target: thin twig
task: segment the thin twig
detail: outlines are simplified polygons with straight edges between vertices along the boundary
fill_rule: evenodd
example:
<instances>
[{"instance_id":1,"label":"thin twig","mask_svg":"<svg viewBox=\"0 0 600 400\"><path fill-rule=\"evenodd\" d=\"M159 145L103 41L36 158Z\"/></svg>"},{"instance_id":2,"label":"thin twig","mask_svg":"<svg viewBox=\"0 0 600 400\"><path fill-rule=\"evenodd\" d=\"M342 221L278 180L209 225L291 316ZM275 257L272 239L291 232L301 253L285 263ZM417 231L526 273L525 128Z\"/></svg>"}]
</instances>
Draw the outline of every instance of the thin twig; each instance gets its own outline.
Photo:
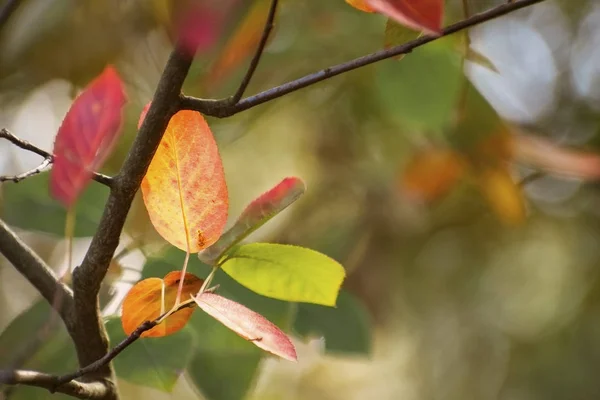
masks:
<instances>
[{"instance_id":1,"label":"thin twig","mask_svg":"<svg viewBox=\"0 0 600 400\"><path fill-rule=\"evenodd\" d=\"M34 145L29 142L19 138L15 135L3 127L0 131L0 137L9 141L20 148L34 153L44 158L43 162L38 167L20 174L12 176L0 176L0 182L7 181L19 182L20 181L31 176L38 174L45 170L49 165L53 163L54 158L52 154ZM102 184L110 188L112 184L112 178L101 173L93 172L92 178L97 182Z\"/></svg>"},{"instance_id":2,"label":"thin twig","mask_svg":"<svg viewBox=\"0 0 600 400\"><path fill-rule=\"evenodd\" d=\"M519 0L514 2L501 5L449 26L442 30L442 34L438 36L425 35L404 44L380 51L340 64L325 69L243 99L236 104L231 105L228 99L216 100L195 98L190 96L182 96L181 105L183 109L195 110L207 115L220 118L225 118L309 86L352 70L403 54L409 53L413 50L438 39L491 20L529 6L539 3L545 0Z\"/></svg>"},{"instance_id":3,"label":"thin twig","mask_svg":"<svg viewBox=\"0 0 600 400\"><path fill-rule=\"evenodd\" d=\"M52 164L52 160L48 158L45 158L40 165L30 170L23 173L17 175L7 176L0 176L0 182L11 181L14 183L17 183L27 178L38 174L42 172L48 168Z\"/></svg>"},{"instance_id":4,"label":"thin twig","mask_svg":"<svg viewBox=\"0 0 600 400\"><path fill-rule=\"evenodd\" d=\"M235 94L231 98L232 104L236 104L239 102L248 86L259 63L273 27L278 4L278 0L272 0L269 11L257 49L242 81Z\"/></svg>"}]
</instances>

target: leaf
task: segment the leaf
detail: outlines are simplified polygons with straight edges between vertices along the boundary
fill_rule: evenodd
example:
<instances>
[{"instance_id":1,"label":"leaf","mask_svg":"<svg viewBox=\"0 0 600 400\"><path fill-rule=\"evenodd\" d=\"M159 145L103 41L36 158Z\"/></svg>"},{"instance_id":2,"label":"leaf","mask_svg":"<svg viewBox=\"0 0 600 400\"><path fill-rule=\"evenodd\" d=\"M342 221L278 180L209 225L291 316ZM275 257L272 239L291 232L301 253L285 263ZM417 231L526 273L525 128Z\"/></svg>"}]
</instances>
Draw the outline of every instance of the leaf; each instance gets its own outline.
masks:
<instances>
[{"instance_id":1,"label":"leaf","mask_svg":"<svg viewBox=\"0 0 600 400\"><path fill-rule=\"evenodd\" d=\"M501 221L509 225L517 225L523 222L526 214L525 201L521 189L513 180L508 171L504 168L486 168L478 172L479 182L482 192Z\"/></svg>"},{"instance_id":2,"label":"leaf","mask_svg":"<svg viewBox=\"0 0 600 400\"><path fill-rule=\"evenodd\" d=\"M400 185L403 190L410 198L429 203L438 199L449 191L464 174L469 165L462 155L448 148L431 148L419 152L414 155L403 171L400 177Z\"/></svg>"},{"instance_id":3,"label":"leaf","mask_svg":"<svg viewBox=\"0 0 600 400\"><path fill-rule=\"evenodd\" d=\"M568 177L591 180L596 180L600 179L600 155L595 153L573 150L556 144L544 138L531 136L520 135L516 135L512 137L514 156L516 160L536 167L545 170L552 174Z\"/></svg>"},{"instance_id":4,"label":"leaf","mask_svg":"<svg viewBox=\"0 0 600 400\"><path fill-rule=\"evenodd\" d=\"M258 347L275 355L291 361L296 361L297 359L295 348L287 336L275 325L259 314L238 303L212 293L205 293L195 297L196 303L202 310L245 339L250 341Z\"/></svg>"},{"instance_id":5,"label":"leaf","mask_svg":"<svg viewBox=\"0 0 600 400\"><path fill-rule=\"evenodd\" d=\"M189 329L185 328L172 335L164 338L151 338L137 341L132 344L114 360L114 364L117 377L132 383L157 389L166 392L172 391L178 379L192 360L195 338ZM112 318L106 322L106 327L112 346L116 345L126 338L118 318Z\"/></svg>"},{"instance_id":6,"label":"leaf","mask_svg":"<svg viewBox=\"0 0 600 400\"><path fill-rule=\"evenodd\" d=\"M368 5L368 0L346 0L346 2L355 8L365 12L371 13L376 11L373 8Z\"/></svg>"},{"instance_id":7,"label":"leaf","mask_svg":"<svg viewBox=\"0 0 600 400\"><path fill-rule=\"evenodd\" d=\"M416 39L420 36L420 32L409 29L403 25L390 18L387 20L384 37L384 47L387 49L396 46L401 45L410 41ZM394 58L398 60L403 58L406 54L402 54Z\"/></svg>"},{"instance_id":8,"label":"leaf","mask_svg":"<svg viewBox=\"0 0 600 400\"><path fill-rule=\"evenodd\" d=\"M195 333L198 344L191 363L188 368L188 375L205 397L214 400L241 400L250 388L258 372L259 363L265 353L251 343L242 339L235 333L206 313L199 312L194 314L188 326Z\"/></svg>"},{"instance_id":9,"label":"leaf","mask_svg":"<svg viewBox=\"0 0 600 400\"><path fill-rule=\"evenodd\" d=\"M52 195L67 207L72 205L87 185L91 179L92 173L100 168L112 150L118 138L123 120L123 109L126 99L122 82L116 70L112 66L108 66L75 100L66 115L59 129L54 146L54 164L51 171L50 190Z\"/></svg>"},{"instance_id":10,"label":"leaf","mask_svg":"<svg viewBox=\"0 0 600 400\"><path fill-rule=\"evenodd\" d=\"M428 34L437 35L441 34L444 11L444 0L366 0L367 6L376 11L391 18L397 22L412 29L423 31Z\"/></svg>"},{"instance_id":11,"label":"leaf","mask_svg":"<svg viewBox=\"0 0 600 400\"><path fill-rule=\"evenodd\" d=\"M190 253L196 253L214 243L222 233L227 219L228 203L228 195L222 163L213 135L202 115L198 112L183 110L175 114L171 119L155 155L141 184L142 195L152 223L162 237L176 247ZM148 104L139 119L141 124L149 107Z\"/></svg>"},{"instance_id":12,"label":"leaf","mask_svg":"<svg viewBox=\"0 0 600 400\"><path fill-rule=\"evenodd\" d=\"M205 84L210 86L223 80L227 76L245 60L253 54L261 38L265 23L269 11L271 0L258 0L253 2L250 9L239 26L228 41L220 55L213 65L205 80Z\"/></svg>"},{"instance_id":13,"label":"leaf","mask_svg":"<svg viewBox=\"0 0 600 400\"><path fill-rule=\"evenodd\" d=\"M263 225L298 199L305 192L305 184L298 178L290 177L292 178L286 178L270 190L266 192L249 204L232 227L220 237L218 241L198 255L200 259L208 264L213 264L221 256L234 245L242 240Z\"/></svg>"},{"instance_id":14,"label":"leaf","mask_svg":"<svg viewBox=\"0 0 600 400\"><path fill-rule=\"evenodd\" d=\"M345 276L345 270L339 263L325 255L309 249L290 245L259 243L254 243L237 247L228 254L221 267L227 274L241 284L261 295L287 301L311 303L334 306L340 287Z\"/></svg>"},{"instance_id":15,"label":"leaf","mask_svg":"<svg viewBox=\"0 0 600 400\"><path fill-rule=\"evenodd\" d=\"M224 23L224 10L220 10L203 2L188 3L183 4L183 9L179 11L176 23L176 30L181 48L187 52L189 56L193 56L197 52L207 51L217 42Z\"/></svg>"},{"instance_id":16,"label":"leaf","mask_svg":"<svg viewBox=\"0 0 600 400\"><path fill-rule=\"evenodd\" d=\"M47 190L50 176L50 172L46 172L31 177L15 185L5 185L2 189L1 216L7 224L30 230L41 231L64 236L64 225L66 217L66 209L56 200L49 195ZM81 194L78 201L74 206L77 217L74 233L74 237L91 236L95 234L109 192L108 188L102 185L88 185Z\"/></svg>"},{"instance_id":17,"label":"leaf","mask_svg":"<svg viewBox=\"0 0 600 400\"><path fill-rule=\"evenodd\" d=\"M325 347L328 352L337 353L351 353L363 355L369 355L371 348L371 324L367 310L361 302L348 292L342 290L339 294L337 308L332 308L309 304L299 304L293 329L299 334L305 337L313 335L323 336L325 340Z\"/></svg>"},{"instance_id":18,"label":"leaf","mask_svg":"<svg viewBox=\"0 0 600 400\"><path fill-rule=\"evenodd\" d=\"M174 306L181 275L181 271L172 271L163 278L148 278L136 283L128 293L123 302L121 319L124 332L129 335L140 325L145 322L154 320ZM191 316L195 308L187 307L176 312L154 328L142 333L141 337L163 337L174 333L183 328ZM182 292L182 299L187 299L198 292L204 280L186 272Z\"/></svg>"}]
</instances>

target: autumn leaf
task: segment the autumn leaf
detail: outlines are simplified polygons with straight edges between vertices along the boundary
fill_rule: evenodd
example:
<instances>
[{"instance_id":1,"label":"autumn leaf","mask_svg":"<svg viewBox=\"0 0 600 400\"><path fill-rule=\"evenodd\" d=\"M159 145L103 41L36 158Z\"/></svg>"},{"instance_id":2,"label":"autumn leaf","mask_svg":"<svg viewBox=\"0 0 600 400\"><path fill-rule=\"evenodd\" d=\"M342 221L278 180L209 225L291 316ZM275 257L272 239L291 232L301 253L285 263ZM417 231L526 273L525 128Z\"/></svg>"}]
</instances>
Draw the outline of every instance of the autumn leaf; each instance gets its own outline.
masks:
<instances>
[{"instance_id":1,"label":"autumn leaf","mask_svg":"<svg viewBox=\"0 0 600 400\"><path fill-rule=\"evenodd\" d=\"M275 355L291 361L296 361L297 357L295 349L289 338L275 325L259 314L238 303L215 294L205 292L195 298L196 304L204 311L243 338L250 341L258 347Z\"/></svg>"},{"instance_id":2,"label":"autumn leaf","mask_svg":"<svg viewBox=\"0 0 600 400\"><path fill-rule=\"evenodd\" d=\"M263 243L253 243L240 246L231 251L221 265L222 270L239 283L261 295L287 301L312 303L335 307L336 300L345 275L345 270L339 263L325 255L310 249L290 245Z\"/></svg>"},{"instance_id":3,"label":"autumn leaf","mask_svg":"<svg viewBox=\"0 0 600 400\"><path fill-rule=\"evenodd\" d=\"M72 205L85 188L91 179L92 173L100 168L114 147L120 133L123 119L123 108L126 102L126 98L122 81L114 67L108 65L103 72L87 86L83 92L76 98L66 115L59 129L54 146L54 165L50 174L50 190L52 195L67 207Z\"/></svg>"},{"instance_id":4,"label":"autumn leaf","mask_svg":"<svg viewBox=\"0 0 600 400\"><path fill-rule=\"evenodd\" d=\"M600 154L571 149L558 145L545 138L528 135L515 135L512 142L515 160L528 165L536 167L554 175L583 179L590 180L595 180L600 179Z\"/></svg>"},{"instance_id":5,"label":"autumn leaf","mask_svg":"<svg viewBox=\"0 0 600 400\"><path fill-rule=\"evenodd\" d=\"M356 8L367 12L371 12L375 11L382 14L407 27L413 29L437 36L441 34L444 12L444 0L345 0L350 4Z\"/></svg>"},{"instance_id":6,"label":"autumn leaf","mask_svg":"<svg viewBox=\"0 0 600 400\"><path fill-rule=\"evenodd\" d=\"M481 169L477 174L481 191L486 198L488 203L503 223L510 225L518 225L524 221L526 214L525 200L521 189L513 179L507 169L496 167L498 168Z\"/></svg>"},{"instance_id":7,"label":"autumn leaf","mask_svg":"<svg viewBox=\"0 0 600 400\"><path fill-rule=\"evenodd\" d=\"M205 80L205 84L209 86L221 81L243 62L253 54L260 40L268 14L270 6L270 0L256 0L252 5L250 10L225 46L219 57L213 65Z\"/></svg>"},{"instance_id":8,"label":"autumn leaf","mask_svg":"<svg viewBox=\"0 0 600 400\"><path fill-rule=\"evenodd\" d=\"M226 222L228 209L228 195L222 163L214 137L203 116L199 112L183 110L175 114L171 119L141 185L143 199L154 227L164 239L180 249L191 253L195 253L207 247L216 241L222 233ZM140 126L149 107L148 104L140 118Z\"/></svg>"},{"instance_id":9,"label":"autumn leaf","mask_svg":"<svg viewBox=\"0 0 600 400\"><path fill-rule=\"evenodd\" d=\"M361 10L362 11L371 13L376 11L373 8L368 5L368 0L346 0L346 2L357 9Z\"/></svg>"},{"instance_id":10,"label":"autumn leaf","mask_svg":"<svg viewBox=\"0 0 600 400\"><path fill-rule=\"evenodd\" d=\"M155 320L174 306L181 275L181 271L174 271L167 274L163 279L157 278L147 278L134 285L125 298L123 303L121 320L124 332L129 335L144 322ZM187 307L179 310L168 317L158 325L151 329L142 333L141 337L161 337L169 335L178 331L184 327L194 311L194 307ZM183 284L182 296L186 299L199 292L204 280L186 272Z\"/></svg>"},{"instance_id":11,"label":"autumn leaf","mask_svg":"<svg viewBox=\"0 0 600 400\"><path fill-rule=\"evenodd\" d=\"M414 155L407 166L404 168L400 177L400 185L403 190L410 198L428 203L437 200L449 192L469 167L468 163L461 154L451 149L442 147L436 148L432 148L421 151Z\"/></svg>"},{"instance_id":12,"label":"autumn leaf","mask_svg":"<svg viewBox=\"0 0 600 400\"><path fill-rule=\"evenodd\" d=\"M232 227L220 237L218 241L204 251L199 254L199 258L204 262L208 264L212 264L231 247L242 240L257 229L263 225L298 199L305 192L305 185L299 178L291 177L283 180L277 185L259 197L249 204Z\"/></svg>"}]
</instances>

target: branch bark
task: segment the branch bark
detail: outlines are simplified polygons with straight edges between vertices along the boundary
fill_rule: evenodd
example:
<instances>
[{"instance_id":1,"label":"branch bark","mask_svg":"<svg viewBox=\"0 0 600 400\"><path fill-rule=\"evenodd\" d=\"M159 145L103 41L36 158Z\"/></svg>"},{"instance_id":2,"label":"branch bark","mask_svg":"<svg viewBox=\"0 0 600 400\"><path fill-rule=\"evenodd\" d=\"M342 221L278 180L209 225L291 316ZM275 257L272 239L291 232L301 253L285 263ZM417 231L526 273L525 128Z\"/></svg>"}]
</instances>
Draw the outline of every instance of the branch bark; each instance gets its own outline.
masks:
<instances>
[{"instance_id":1,"label":"branch bark","mask_svg":"<svg viewBox=\"0 0 600 400\"><path fill-rule=\"evenodd\" d=\"M73 317L73 293L68 286L62 283L46 263L14 233L4 221L0 220L0 253L4 255L14 266L37 290L56 310L63 320L70 332L74 324Z\"/></svg>"},{"instance_id":2,"label":"branch bark","mask_svg":"<svg viewBox=\"0 0 600 400\"><path fill-rule=\"evenodd\" d=\"M543 1L545 0L519 0L496 7L444 28L440 36L423 36L417 39L389 49L383 50L336 65L259 93L241 100L234 104L230 104L228 99L217 100L196 98L189 96L182 96L181 102L183 109L195 110L207 115L219 118L225 118L267 102L349 71L400 55L409 53L413 50L438 39L477 25Z\"/></svg>"},{"instance_id":3,"label":"branch bark","mask_svg":"<svg viewBox=\"0 0 600 400\"><path fill-rule=\"evenodd\" d=\"M192 59L177 48L172 53L163 72L151 106L126 159L118 175L114 177L112 188L97 230L82 264L74 270L73 280L75 307L74 311L75 329L74 341L80 367L84 367L102 358L108 351L107 335L99 313L98 292L118 243L130 206L158 146L171 116L179 110L179 98L182 86L191 65ZM90 375L89 378L106 378L114 380L113 371L110 364L106 364Z\"/></svg>"},{"instance_id":4,"label":"branch bark","mask_svg":"<svg viewBox=\"0 0 600 400\"><path fill-rule=\"evenodd\" d=\"M10 371L0 370L0 383L12 385L23 385L34 386L47 389L52 393L57 392L66 394L81 399L103 400L109 397L111 391L115 391L114 384L103 381L84 382L75 380L72 380L56 388L57 376L29 370L14 370Z\"/></svg>"}]
</instances>

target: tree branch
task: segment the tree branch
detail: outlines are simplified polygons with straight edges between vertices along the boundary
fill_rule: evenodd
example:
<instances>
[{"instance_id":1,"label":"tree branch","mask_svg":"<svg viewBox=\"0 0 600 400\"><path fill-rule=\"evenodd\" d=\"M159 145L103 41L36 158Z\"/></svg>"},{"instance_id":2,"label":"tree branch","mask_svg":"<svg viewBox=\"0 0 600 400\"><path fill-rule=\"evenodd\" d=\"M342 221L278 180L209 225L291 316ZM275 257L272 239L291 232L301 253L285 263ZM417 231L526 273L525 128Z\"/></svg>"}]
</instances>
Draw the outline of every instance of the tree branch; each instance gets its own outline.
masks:
<instances>
[{"instance_id":1,"label":"tree branch","mask_svg":"<svg viewBox=\"0 0 600 400\"><path fill-rule=\"evenodd\" d=\"M150 108L118 175L113 178L113 185L96 233L93 238L82 264L74 270L73 281L75 305L74 316L76 330L74 340L80 366L86 366L105 356L108 351L108 342L104 324L100 316L98 298L99 289L119 241L129 208L158 146L170 119L179 109L179 98L182 86L193 60L177 47L172 53L162 74ZM97 377L113 379L113 372L109 362L91 374Z\"/></svg>"},{"instance_id":2,"label":"tree branch","mask_svg":"<svg viewBox=\"0 0 600 400\"><path fill-rule=\"evenodd\" d=\"M38 291L56 310L64 321L67 328L70 332L74 322L72 313L73 309L73 294L70 288L59 280L54 273L40 257L19 238L15 234L1 219L0 221L0 253L4 255L15 267Z\"/></svg>"},{"instance_id":3,"label":"tree branch","mask_svg":"<svg viewBox=\"0 0 600 400\"><path fill-rule=\"evenodd\" d=\"M424 36L404 44L380 51L340 64L333 66L246 98L234 104L229 104L228 99L218 100L203 99L187 96L182 96L181 103L183 109L198 111L206 115L221 118L228 117L306 87L352 70L403 54L409 53L413 50L435 40L507 14L520 9L539 3L545 0L519 0L514 2L501 5L449 26L443 30L441 36Z\"/></svg>"},{"instance_id":4,"label":"tree branch","mask_svg":"<svg viewBox=\"0 0 600 400\"><path fill-rule=\"evenodd\" d=\"M28 177L32 176L41 172L45 169L52 163L54 158L52 154L26 141L19 138L3 127L0 131L0 138L4 138L20 148L34 153L44 158L43 162L37 167L24 173L12 176L0 176L0 182L7 181L12 181L16 183ZM103 174L93 172L92 178L96 181L110 188L112 184L112 178Z\"/></svg>"},{"instance_id":5,"label":"tree branch","mask_svg":"<svg viewBox=\"0 0 600 400\"><path fill-rule=\"evenodd\" d=\"M274 21L278 5L278 0L272 0L259 44L243 79L235 94L231 98L230 100L232 104L236 104L239 102L248 86L255 71L259 63L274 25Z\"/></svg>"},{"instance_id":6,"label":"tree branch","mask_svg":"<svg viewBox=\"0 0 600 400\"><path fill-rule=\"evenodd\" d=\"M56 388L57 376L34 371L24 370L16 370L10 371L0 370L0 383L11 385L23 385L34 386L47 389L52 393L57 392L63 393L81 399L86 399L99 400L106 399L110 392L110 384L104 381L84 382L73 380Z\"/></svg>"}]
</instances>

